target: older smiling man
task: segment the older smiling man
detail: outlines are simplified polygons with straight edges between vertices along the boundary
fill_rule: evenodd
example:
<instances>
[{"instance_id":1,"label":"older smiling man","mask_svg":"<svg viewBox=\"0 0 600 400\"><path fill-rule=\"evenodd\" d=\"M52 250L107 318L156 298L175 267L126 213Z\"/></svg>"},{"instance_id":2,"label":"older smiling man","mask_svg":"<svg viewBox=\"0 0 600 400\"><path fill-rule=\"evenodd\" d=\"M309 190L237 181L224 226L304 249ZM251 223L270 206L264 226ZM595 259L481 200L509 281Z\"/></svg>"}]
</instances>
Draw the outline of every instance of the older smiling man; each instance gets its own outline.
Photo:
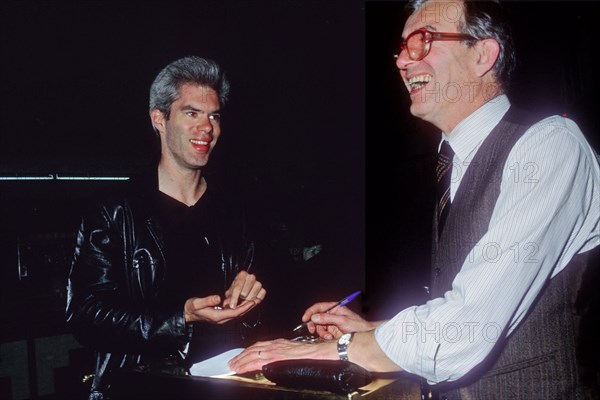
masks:
<instances>
[{"instance_id":1,"label":"older smiling man","mask_svg":"<svg viewBox=\"0 0 600 400\"><path fill-rule=\"evenodd\" d=\"M396 64L408 90L412 114L440 129L439 193L434 220L431 301L399 311L389 322L369 322L346 308L338 308L329 313L322 312L334 303L316 303L302 317L326 342L314 344L299 343L282 340L256 343L230 362L231 368L239 372L255 370L272 361L305 358L328 359L346 358L372 371L395 371L404 370L424 378L447 399L569 399L584 398L575 351L577 323L572 305L591 254L600 243L600 168L597 156L574 121L557 115L542 118L512 106L506 91L515 61L512 38L498 1L428 1L410 2L412 13L405 23Z\"/></svg>"}]
</instances>

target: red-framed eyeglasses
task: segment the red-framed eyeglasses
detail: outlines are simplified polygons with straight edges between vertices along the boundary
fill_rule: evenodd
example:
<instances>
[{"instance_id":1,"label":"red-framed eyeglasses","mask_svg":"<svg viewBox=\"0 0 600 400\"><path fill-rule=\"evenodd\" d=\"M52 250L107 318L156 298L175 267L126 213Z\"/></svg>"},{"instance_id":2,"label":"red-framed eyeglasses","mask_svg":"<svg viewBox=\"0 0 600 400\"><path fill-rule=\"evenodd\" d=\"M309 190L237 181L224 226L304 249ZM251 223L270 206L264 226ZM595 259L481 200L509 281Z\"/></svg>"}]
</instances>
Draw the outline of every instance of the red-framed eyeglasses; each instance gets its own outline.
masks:
<instances>
[{"instance_id":1,"label":"red-framed eyeglasses","mask_svg":"<svg viewBox=\"0 0 600 400\"><path fill-rule=\"evenodd\" d=\"M414 61L419 61L426 57L430 50L432 41L453 41L476 40L473 36L467 34L442 32L434 32L430 31L425 28L421 28L414 31L401 41L400 46L400 52L406 50L409 58ZM400 53L394 55L394 58L398 58Z\"/></svg>"}]
</instances>

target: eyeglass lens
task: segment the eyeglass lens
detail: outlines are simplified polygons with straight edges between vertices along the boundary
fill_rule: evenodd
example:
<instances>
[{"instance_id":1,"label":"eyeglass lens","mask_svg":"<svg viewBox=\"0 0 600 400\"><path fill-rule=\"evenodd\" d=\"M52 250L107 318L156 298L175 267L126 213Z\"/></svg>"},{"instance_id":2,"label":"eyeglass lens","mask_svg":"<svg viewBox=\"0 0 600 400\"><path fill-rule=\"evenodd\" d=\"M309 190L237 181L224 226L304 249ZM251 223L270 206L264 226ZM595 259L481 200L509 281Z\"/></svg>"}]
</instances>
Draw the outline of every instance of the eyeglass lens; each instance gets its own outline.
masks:
<instances>
[{"instance_id":1,"label":"eyeglass lens","mask_svg":"<svg viewBox=\"0 0 600 400\"><path fill-rule=\"evenodd\" d=\"M427 50L427 44L425 40L425 34L422 32L416 32L407 38L405 45L408 53L409 58L416 61L420 60L425 57Z\"/></svg>"}]
</instances>

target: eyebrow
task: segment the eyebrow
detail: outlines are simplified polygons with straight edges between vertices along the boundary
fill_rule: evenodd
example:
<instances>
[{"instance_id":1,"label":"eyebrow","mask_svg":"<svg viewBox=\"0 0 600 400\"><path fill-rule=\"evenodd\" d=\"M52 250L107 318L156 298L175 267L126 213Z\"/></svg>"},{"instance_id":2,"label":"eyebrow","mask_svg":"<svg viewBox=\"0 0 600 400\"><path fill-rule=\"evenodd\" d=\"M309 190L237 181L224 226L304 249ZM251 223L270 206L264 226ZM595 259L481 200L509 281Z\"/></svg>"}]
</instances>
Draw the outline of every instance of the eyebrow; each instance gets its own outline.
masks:
<instances>
[{"instance_id":1,"label":"eyebrow","mask_svg":"<svg viewBox=\"0 0 600 400\"><path fill-rule=\"evenodd\" d=\"M182 111L189 111L200 112L204 112L208 114L218 114L220 113L220 109L215 110L211 112L206 112L205 110L201 109L199 109L191 105L183 105L181 108Z\"/></svg>"},{"instance_id":2,"label":"eyebrow","mask_svg":"<svg viewBox=\"0 0 600 400\"><path fill-rule=\"evenodd\" d=\"M434 32L438 32L438 29L435 27L431 25L425 25L413 30L407 35L409 35L414 32L421 29L425 29ZM405 37L400 38L403 40L404 40L407 38Z\"/></svg>"}]
</instances>

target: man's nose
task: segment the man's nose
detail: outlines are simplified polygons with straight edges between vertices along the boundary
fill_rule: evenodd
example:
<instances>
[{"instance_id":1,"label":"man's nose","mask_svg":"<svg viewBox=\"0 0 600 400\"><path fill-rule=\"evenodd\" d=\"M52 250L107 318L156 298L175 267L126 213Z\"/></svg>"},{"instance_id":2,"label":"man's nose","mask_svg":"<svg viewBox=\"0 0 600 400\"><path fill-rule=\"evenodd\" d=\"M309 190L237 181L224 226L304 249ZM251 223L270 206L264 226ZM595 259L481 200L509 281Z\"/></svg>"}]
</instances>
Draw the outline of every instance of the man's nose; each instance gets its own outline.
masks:
<instances>
[{"instance_id":1,"label":"man's nose","mask_svg":"<svg viewBox=\"0 0 600 400\"><path fill-rule=\"evenodd\" d=\"M401 49L400 53L399 53L395 56L396 58L396 66L401 70L406 70L409 64L413 63L415 61L411 59L410 59L408 55L408 51L405 49Z\"/></svg>"},{"instance_id":2,"label":"man's nose","mask_svg":"<svg viewBox=\"0 0 600 400\"><path fill-rule=\"evenodd\" d=\"M213 129L212 121L210 120L209 116L205 116L201 118L196 127L199 132L204 133L210 133Z\"/></svg>"}]
</instances>

